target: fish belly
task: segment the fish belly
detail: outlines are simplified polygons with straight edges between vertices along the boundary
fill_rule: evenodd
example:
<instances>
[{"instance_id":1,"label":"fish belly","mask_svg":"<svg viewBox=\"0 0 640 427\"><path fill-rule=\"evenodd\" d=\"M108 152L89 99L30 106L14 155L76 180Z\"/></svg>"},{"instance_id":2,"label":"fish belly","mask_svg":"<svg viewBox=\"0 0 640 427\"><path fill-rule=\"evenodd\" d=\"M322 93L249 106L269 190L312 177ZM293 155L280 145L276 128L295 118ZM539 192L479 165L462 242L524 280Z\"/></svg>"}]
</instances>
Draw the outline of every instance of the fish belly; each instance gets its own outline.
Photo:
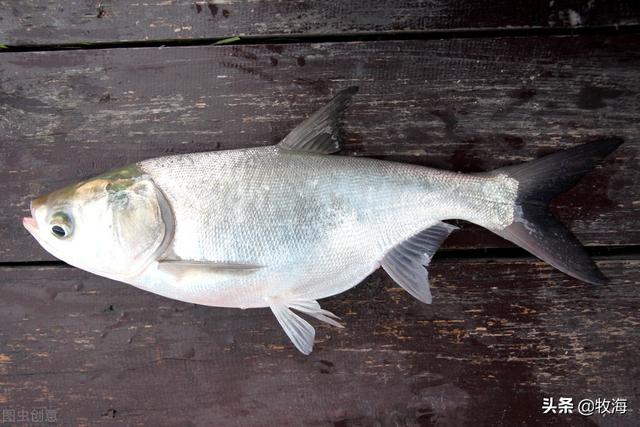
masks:
<instances>
[{"instance_id":1,"label":"fish belly","mask_svg":"<svg viewBox=\"0 0 640 427\"><path fill-rule=\"evenodd\" d=\"M266 299L275 296L293 299L318 299L342 292L356 285L375 270L386 252L409 237L443 219L450 218L468 219L482 224L509 221L508 197L494 195L504 186L489 179L378 160L297 153L273 147L170 156L141 162L140 166L164 193L174 214L174 238L166 255L176 260L261 266L253 272L193 272L180 280L161 274L154 265L133 284L168 297L208 305L242 307L267 306Z\"/></svg>"}]
</instances>

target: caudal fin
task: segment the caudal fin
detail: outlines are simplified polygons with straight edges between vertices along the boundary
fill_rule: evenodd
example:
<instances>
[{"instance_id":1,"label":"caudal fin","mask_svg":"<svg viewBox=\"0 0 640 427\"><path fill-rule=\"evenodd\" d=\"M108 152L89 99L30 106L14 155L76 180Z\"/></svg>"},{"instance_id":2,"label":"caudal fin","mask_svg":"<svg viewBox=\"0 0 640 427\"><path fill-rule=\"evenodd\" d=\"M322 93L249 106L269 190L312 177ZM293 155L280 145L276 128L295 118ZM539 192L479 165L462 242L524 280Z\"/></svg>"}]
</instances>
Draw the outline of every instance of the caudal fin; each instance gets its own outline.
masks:
<instances>
[{"instance_id":1,"label":"caudal fin","mask_svg":"<svg viewBox=\"0 0 640 427\"><path fill-rule=\"evenodd\" d=\"M624 142L618 138L609 138L581 145L520 165L505 167L492 172L494 174L505 174L518 181L518 192L513 223L496 234L520 246L561 271L580 280L594 284L602 284L607 282L606 277L599 270L575 236L556 219L549 210L549 202L555 196L573 187L583 175L590 171L604 158Z\"/></svg>"}]
</instances>

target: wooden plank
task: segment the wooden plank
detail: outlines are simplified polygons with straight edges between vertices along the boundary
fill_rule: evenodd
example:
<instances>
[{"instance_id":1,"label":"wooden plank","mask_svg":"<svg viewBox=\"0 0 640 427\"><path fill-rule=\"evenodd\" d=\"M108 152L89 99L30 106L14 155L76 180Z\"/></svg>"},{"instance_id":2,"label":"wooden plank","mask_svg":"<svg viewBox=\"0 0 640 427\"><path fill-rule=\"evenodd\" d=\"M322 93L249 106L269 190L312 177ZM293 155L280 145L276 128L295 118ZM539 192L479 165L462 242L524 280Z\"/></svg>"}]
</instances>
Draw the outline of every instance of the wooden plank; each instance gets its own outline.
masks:
<instances>
[{"instance_id":1,"label":"wooden plank","mask_svg":"<svg viewBox=\"0 0 640 427\"><path fill-rule=\"evenodd\" d=\"M609 37L498 38L494 39L317 44L125 49L3 54L0 64L0 191L4 198L0 208L0 261L52 260L22 228L20 218L28 213L29 201L36 196L106 170L146 158L168 154L274 144L307 115L328 100L334 91L356 83L362 87L345 117L346 155L369 156L462 171L480 171L529 160L556 150L602 136L618 136L636 142L640 86L636 71L640 65L639 36ZM555 211L587 245L637 245L640 241L639 156L637 145L625 144L577 187L556 200ZM500 247L506 243L490 233L471 227L469 231L455 233L447 242L448 248Z\"/></svg>"},{"instance_id":2,"label":"wooden plank","mask_svg":"<svg viewBox=\"0 0 640 427\"><path fill-rule=\"evenodd\" d=\"M527 259L501 260L436 260L431 268L435 304L427 306L411 298L379 270L355 289L323 301L323 306L341 316L347 327L343 330L317 325L318 338L314 352L308 358L294 350L267 308L246 310L213 308L177 302L70 268L0 268L0 396L2 408L55 408L60 425L95 425L103 423L125 425L337 425L425 425L498 425L591 425L607 421L616 425L633 425L636 414L583 417L577 414L542 414L542 397L572 397L575 403L584 398L628 398L630 409L637 410L640 371L637 365L640 298L638 294L640 259L601 259L597 264L612 280L612 285L596 287L579 283L541 263Z\"/></svg>"},{"instance_id":3,"label":"wooden plank","mask_svg":"<svg viewBox=\"0 0 640 427\"><path fill-rule=\"evenodd\" d=\"M36 1L0 1L0 43L12 45L183 39L227 37L232 35L251 36L344 34L472 29L513 28L548 28L638 24L640 16L640 4L633 0L604 1L546 0L484 0L480 1L448 0L416 1L409 0L343 1L324 0L202 1L185 0L154 2L100 1L67 0L54 2Z\"/></svg>"}]
</instances>

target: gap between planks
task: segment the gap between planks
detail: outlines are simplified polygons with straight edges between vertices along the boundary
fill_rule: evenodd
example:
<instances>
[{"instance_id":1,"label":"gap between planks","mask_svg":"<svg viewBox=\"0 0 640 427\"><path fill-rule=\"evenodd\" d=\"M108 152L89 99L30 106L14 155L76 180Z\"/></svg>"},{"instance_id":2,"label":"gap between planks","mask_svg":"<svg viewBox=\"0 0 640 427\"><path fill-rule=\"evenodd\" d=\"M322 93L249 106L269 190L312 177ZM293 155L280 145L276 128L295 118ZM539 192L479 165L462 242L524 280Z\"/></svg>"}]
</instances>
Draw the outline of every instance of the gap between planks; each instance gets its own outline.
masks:
<instances>
[{"instance_id":1,"label":"gap between planks","mask_svg":"<svg viewBox=\"0 0 640 427\"><path fill-rule=\"evenodd\" d=\"M364 32L352 34L292 35L247 36L239 36L239 40L226 44L215 44L234 36L212 38L141 40L110 42L80 42L60 44L8 45L1 45L0 53L77 50L116 49L155 47L216 46L241 45L318 43L381 41L424 40L449 39L513 37L568 36L586 35L590 36L640 34L640 24L628 24L624 25L609 25L563 28L531 27L501 28L482 28L466 29L384 32Z\"/></svg>"}]
</instances>

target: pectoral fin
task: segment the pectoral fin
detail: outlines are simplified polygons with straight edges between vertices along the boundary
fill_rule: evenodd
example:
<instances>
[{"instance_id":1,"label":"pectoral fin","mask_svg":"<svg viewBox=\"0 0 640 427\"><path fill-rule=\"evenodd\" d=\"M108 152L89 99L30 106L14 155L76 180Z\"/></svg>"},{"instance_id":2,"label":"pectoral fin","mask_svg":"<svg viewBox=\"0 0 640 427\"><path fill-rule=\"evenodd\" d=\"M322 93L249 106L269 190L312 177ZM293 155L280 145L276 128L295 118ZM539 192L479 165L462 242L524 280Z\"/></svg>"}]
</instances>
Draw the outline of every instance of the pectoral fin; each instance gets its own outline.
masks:
<instances>
[{"instance_id":1,"label":"pectoral fin","mask_svg":"<svg viewBox=\"0 0 640 427\"><path fill-rule=\"evenodd\" d=\"M256 264L232 262L216 262L202 261L180 260L160 260L159 264L166 267L169 266L183 268L189 267L192 268L201 268L225 270L254 270L263 268L263 266Z\"/></svg>"},{"instance_id":2,"label":"pectoral fin","mask_svg":"<svg viewBox=\"0 0 640 427\"><path fill-rule=\"evenodd\" d=\"M358 87L352 86L337 93L334 98L291 131L277 146L283 149L321 154L330 154L341 150L342 146L342 142L338 133L338 121L347 104L353 95L358 91Z\"/></svg>"},{"instance_id":3,"label":"pectoral fin","mask_svg":"<svg viewBox=\"0 0 640 427\"><path fill-rule=\"evenodd\" d=\"M173 276L177 279L181 279L188 275L198 275L205 274L210 275L214 274L235 275L245 275L252 274L264 267L256 264L242 263L209 262L205 261L175 260L162 260L158 262L158 270L169 274Z\"/></svg>"},{"instance_id":4,"label":"pectoral fin","mask_svg":"<svg viewBox=\"0 0 640 427\"><path fill-rule=\"evenodd\" d=\"M334 319L339 319L334 314L321 308L317 301L313 300L304 300L282 301L278 298L269 298L267 301L277 320L287 335L298 350L306 355L310 354L312 350L315 336L315 330L312 325L291 310L292 309L302 312L334 326L341 328L344 327Z\"/></svg>"},{"instance_id":5,"label":"pectoral fin","mask_svg":"<svg viewBox=\"0 0 640 427\"><path fill-rule=\"evenodd\" d=\"M395 282L417 299L425 303L432 303L432 298L429 287L428 274L426 267L439 247L452 231L458 228L452 225L440 222L435 225L411 237L390 250L381 261L381 266Z\"/></svg>"}]
</instances>

